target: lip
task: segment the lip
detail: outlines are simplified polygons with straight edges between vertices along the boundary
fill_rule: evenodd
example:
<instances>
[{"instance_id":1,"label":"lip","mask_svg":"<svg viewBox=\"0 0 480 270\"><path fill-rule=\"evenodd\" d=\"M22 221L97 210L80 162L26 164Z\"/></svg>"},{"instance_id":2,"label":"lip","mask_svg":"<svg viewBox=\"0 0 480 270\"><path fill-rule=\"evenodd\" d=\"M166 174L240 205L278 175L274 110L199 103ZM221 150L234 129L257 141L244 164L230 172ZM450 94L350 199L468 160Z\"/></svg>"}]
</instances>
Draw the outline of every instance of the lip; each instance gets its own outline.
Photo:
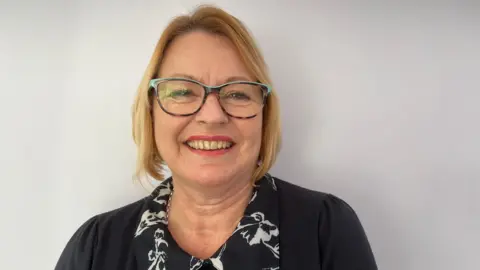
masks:
<instances>
[{"instance_id":1,"label":"lip","mask_svg":"<svg viewBox=\"0 0 480 270\"><path fill-rule=\"evenodd\" d=\"M230 137L229 136L217 135L209 136L211 135L196 135L188 137L187 141L199 140L210 141L224 141L233 142L233 139Z\"/></svg>"},{"instance_id":2,"label":"lip","mask_svg":"<svg viewBox=\"0 0 480 270\"><path fill-rule=\"evenodd\" d=\"M231 146L233 147L227 149L209 150L201 150L192 148L187 145L186 144L187 149L196 154L201 156L210 157L220 156L226 154L231 151L234 146Z\"/></svg>"}]
</instances>

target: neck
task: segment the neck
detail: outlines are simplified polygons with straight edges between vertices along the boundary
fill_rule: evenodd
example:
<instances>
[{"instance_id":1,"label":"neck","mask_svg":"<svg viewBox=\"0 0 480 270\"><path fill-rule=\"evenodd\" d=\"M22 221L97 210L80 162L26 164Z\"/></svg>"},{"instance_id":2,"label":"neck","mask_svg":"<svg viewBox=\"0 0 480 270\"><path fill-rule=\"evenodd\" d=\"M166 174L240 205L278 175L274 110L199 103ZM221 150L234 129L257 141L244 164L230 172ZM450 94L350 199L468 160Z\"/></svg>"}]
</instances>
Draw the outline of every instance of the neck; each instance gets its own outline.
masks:
<instances>
[{"instance_id":1,"label":"neck","mask_svg":"<svg viewBox=\"0 0 480 270\"><path fill-rule=\"evenodd\" d=\"M170 202L169 223L169 227L190 231L200 232L225 231L231 231L237 224L244 213L250 199L253 187L248 179L244 181L232 181L228 184L205 188L201 190L197 187L192 187L182 184L182 181L176 181L173 177L174 187L174 191Z\"/></svg>"}]
</instances>

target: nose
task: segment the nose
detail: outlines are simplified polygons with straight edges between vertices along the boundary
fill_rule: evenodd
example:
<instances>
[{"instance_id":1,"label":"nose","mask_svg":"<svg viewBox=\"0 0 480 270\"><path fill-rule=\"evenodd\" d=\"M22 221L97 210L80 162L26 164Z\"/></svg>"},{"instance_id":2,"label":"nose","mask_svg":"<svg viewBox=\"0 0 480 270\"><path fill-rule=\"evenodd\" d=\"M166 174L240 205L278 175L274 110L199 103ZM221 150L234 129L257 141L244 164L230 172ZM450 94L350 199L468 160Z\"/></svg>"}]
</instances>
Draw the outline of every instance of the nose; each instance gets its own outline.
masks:
<instances>
[{"instance_id":1,"label":"nose","mask_svg":"<svg viewBox=\"0 0 480 270\"><path fill-rule=\"evenodd\" d=\"M219 101L217 94L211 93L206 98L205 102L202 107L197 113L195 117L197 121L207 123L214 124L218 124L227 123L229 118L222 108Z\"/></svg>"}]
</instances>

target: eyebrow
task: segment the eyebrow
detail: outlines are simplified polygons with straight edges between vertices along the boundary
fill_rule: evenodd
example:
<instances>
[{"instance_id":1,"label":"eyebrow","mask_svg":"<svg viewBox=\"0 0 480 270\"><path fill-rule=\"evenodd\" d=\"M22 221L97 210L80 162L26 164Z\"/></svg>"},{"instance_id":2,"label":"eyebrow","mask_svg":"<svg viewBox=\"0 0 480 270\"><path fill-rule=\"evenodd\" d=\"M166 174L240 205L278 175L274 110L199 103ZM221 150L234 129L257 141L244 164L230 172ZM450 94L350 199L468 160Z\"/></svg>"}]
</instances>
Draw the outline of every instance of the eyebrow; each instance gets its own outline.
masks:
<instances>
[{"instance_id":1,"label":"eyebrow","mask_svg":"<svg viewBox=\"0 0 480 270\"><path fill-rule=\"evenodd\" d=\"M252 80L246 77L242 76L231 76L223 80L222 80L220 84L226 83L234 81L252 81ZM182 73L175 73L168 76L166 77L174 77L179 78L177 77L184 78L194 80L201 82L202 81L198 78L194 77L194 76Z\"/></svg>"}]
</instances>

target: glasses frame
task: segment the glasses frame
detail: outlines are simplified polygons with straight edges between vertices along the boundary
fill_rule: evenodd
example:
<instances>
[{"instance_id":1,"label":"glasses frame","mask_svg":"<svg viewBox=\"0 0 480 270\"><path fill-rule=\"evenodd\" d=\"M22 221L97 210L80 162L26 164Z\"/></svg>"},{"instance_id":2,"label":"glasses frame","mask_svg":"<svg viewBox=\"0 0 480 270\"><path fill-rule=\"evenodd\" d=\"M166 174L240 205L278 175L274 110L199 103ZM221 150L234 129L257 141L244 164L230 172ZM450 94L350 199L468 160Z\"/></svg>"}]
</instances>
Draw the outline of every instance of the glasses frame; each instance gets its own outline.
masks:
<instances>
[{"instance_id":1,"label":"glasses frame","mask_svg":"<svg viewBox=\"0 0 480 270\"><path fill-rule=\"evenodd\" d=\"M168 114L174 116L190 116L195 114L199 112L204 105L209 94L217 92L217 99L219 99L219 93L223 87L234 84L243 84L256 85L261 87L263 93L262 110L265 105L268 96L272 90L271 86L259 82L247 81L242 81L240 80L228 82L220 85L214 86L207 85L195 80L186 78L176 77L171 77L167 78L158 78L150 80L149 85L149 93L153 90L156 97L157 102L163 111ZM201 104L197 110L192 113L186 114L176 114L169 112L165 109L160 101L158 90L157 88L158 84L167 81L184 81L198 84L204 88L205 95L204 96ZM225 114L231 117L241 119L249 119L255 117L258 113L251 116L243 117L236 116L232 115L226 111L221 102L219 101L220 106Z\"/></svg>"}]
</instances>

